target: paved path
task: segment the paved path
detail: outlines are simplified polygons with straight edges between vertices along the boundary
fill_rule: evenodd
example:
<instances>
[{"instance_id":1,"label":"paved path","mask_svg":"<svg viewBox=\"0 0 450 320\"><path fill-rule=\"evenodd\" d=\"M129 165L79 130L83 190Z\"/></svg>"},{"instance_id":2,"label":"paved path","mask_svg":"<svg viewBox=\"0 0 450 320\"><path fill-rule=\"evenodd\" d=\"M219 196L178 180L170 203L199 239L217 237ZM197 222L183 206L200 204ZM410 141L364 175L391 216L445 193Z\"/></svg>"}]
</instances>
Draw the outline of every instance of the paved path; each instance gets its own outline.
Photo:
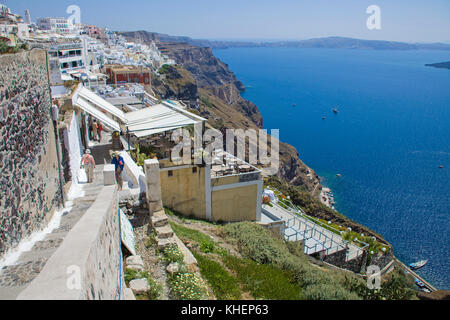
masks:
<instances>
[{"instance_id":1,"label":"paved path","mask_svg":"<svg viewBox=\"0 0 450 320\"><path fill-rule=\"evenodd\" d=\"M327 250L326 254L331 254L344 249L345 247L345 243L341 236L336 234L313 222L306 218L301 217L273 203L273 206L263 205L263 210L276 217L286 222L285 237L288 240L296 241L305 240L305 253L309 255L323 250ZM352 260L362 254L362 250L355 245L350 243L349 246L349 251L348 260Z\"/></svg>"},{"instance_id":2,"label":"paved path","mask_svg":"<svg viewBox=\"0 0 450 320\"><path fill-rule=\"evenodd\" d=\"M90 184L84 182L77 185L82 191L82 196L75 199L68 199L73 201L72 209L63 209L60 225L52 232L46 235L44 239L35 243L31 251L23 252L15 264L4 268L0 272L0 300L11 300L16 299L20 292L24 290L41 271L45 265L47 261L60 245L68 233L95 201L98 194L101 190L103 186L103 168L105 163L109 163L111 159L109 155L110 144L108 138L104 138L102 144L97 143L91 149L96 162L96 168L94 171L94 182Z\"/></svg>"}]
</instances>

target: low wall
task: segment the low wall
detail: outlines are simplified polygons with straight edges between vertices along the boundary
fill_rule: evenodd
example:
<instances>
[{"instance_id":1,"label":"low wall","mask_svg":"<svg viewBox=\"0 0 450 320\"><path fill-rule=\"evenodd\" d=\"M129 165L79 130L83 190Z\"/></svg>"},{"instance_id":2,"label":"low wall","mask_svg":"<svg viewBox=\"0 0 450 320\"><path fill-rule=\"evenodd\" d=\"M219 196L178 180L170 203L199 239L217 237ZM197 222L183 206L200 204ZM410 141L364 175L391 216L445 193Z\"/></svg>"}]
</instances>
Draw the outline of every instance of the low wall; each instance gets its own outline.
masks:
<instances>
[{"instance_id":1,"label":"low wall","mask_svg":"<svg viewBox=\"0 0 450 320\"><path fill-rule=\"evenodd\" d=\"M123 172L124 176L124 180L131 182L131 188L139 188L141 193L145 193L147 188L146 185L146 181L145 174L142 168L137 165L128 152L122 150L121 155L124 160L124 170Z\"/></svg>"},{"instance_id":2,"label":"low wall","mask_svg":"<svg viewBox=\"0 0 450 320\"><path fill-rule=\"evenodd\" d=\"M26 289L18 296L17 300L115 300L123 297L125 286L124 282L118 214L118 194L115 186L105 186L99 194L95 202L68 234L61 245L48 261L42 271Z\"/></svg>"}]
</instances>

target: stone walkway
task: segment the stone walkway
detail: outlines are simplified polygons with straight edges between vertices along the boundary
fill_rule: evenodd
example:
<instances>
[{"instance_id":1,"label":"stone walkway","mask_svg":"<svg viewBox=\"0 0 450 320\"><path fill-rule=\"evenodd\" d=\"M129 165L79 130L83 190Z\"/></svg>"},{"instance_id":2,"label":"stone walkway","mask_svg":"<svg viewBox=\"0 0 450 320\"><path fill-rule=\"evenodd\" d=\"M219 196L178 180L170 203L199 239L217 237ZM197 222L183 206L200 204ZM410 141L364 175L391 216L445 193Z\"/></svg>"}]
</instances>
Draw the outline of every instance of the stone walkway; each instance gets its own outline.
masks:
<instances>
[{"instance_id":1,"label":"stone walkway","mask_svg":"<svg viewBox=\"0 0 450 320\"><path fill-rule=\"evenodd\" d=\"M103 187L103 168L105 163L110 163L111 159L109 154L110 144L103 143L101 144L96 143L91 149L96 162L96 167L94 171L94 182L90 184L82 183L80 185L84 195L73 200L73 205L71 210L64 209L59 227L49 234L41 241L36 242L30 251L22 253L17 261L14 265L3 268L0 272L0 300L11 300L16 299L20 292L24 290L41 271L45 265L47 261L58 248L68 233L95 201L97 196ZM104 142L110 140L104 138Z\"/></svg>"}]
</instances>

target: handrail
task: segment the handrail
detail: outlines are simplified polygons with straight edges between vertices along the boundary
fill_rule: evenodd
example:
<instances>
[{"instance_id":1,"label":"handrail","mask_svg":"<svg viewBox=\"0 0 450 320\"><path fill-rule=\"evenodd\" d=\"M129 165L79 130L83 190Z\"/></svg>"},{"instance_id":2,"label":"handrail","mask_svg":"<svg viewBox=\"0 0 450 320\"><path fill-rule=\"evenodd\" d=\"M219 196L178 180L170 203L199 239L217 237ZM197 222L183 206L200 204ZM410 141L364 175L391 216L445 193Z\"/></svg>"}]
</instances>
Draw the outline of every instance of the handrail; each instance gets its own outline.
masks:
<instances>
[{"instance_id":1,"label":"handrail","mask_svg":"<svg viewBox=\"0 0 450 320\"><path fill-rule=\"evenodd\" d=\"M306 219L310 218L316 221L311 223L321 226L321 227L330 231L340 237L341 237L341 231L322 222L306 214L302 209L295 205L291 201L287 199L282 199L284 200L277 200L289 208L286 209L278 205L280 207L286 210L290 213L294 213ZM357 242L363 244L362 248L357 247L357 251L362 251L369 247L369 244L358 239L355 239L354 242ZM277 189L272 187L269 187L269 189L278 193L282 195L283 193ZM334 241L333 237L334 237L332 234L332 238Z\"/></svg>"}]
</instances>

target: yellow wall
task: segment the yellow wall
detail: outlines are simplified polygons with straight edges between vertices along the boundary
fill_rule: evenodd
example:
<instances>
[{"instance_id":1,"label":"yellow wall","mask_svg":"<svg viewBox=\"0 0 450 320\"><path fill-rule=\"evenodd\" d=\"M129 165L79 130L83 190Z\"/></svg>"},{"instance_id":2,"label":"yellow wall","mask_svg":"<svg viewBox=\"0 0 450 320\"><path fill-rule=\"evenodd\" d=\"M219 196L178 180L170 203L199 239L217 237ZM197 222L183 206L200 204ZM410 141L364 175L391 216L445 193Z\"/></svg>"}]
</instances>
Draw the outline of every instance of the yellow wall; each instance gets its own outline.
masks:
<instances>
[{"instance_id":1,"label":"yellow wall","mask_svg":"<svg viewBox=\"0 0 450 320\"><path fill-rule=\"evenodd\" d=\"M228 176L217 178L211 179L211 187L219 186L223 185L239 183L239 176L235 175L236 176Z\"/></svg>"},{"instance_id":2,"label":"yellow wall","mask_svg":"<svg viewBox=\"0 0 450 320\"><path fill-rule=\"evenodd\" d=\"M212 220L215 221L235 222L240 221L256 221L257 185L250 185L250 186L214 191L212 193Z\"/></svg>"},{"instance_id":3,"label":"yellow wall","mask_svg":"<svg viewBox=\"0 0 450 320\"><path fill-rule=\"evenodd\" d=\"M170 177L168 175L168 171L160 171L161 182L161 186L163 205L181 213L186 216L192 215L198 218L205 219L206 217L205 200L205 167L197 167L197 173L192 173L192 168L185 168L176 170L172 170L174 176Z\"/></svg>"}]
</instances>

